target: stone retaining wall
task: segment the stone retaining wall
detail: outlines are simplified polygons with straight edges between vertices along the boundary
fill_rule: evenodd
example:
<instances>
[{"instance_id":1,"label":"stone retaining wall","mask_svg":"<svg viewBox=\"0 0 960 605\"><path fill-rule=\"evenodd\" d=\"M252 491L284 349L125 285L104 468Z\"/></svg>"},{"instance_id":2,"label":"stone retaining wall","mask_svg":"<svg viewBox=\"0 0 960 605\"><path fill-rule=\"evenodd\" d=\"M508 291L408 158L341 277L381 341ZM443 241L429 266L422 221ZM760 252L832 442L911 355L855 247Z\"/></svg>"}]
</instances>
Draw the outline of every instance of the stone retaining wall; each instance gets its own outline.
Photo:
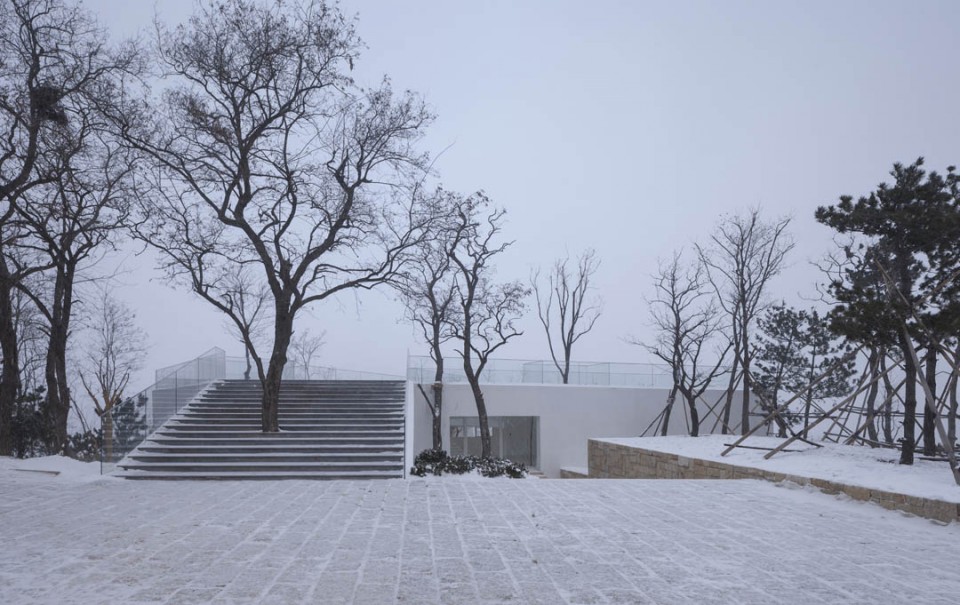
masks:
<instances>
[{"instance_id":1,"label":"stone retaining wall","mask_svg":"<svg viewBox=\"0 0 960 605\"><path fill-rule=\"evenodd\" d=\"M802 485L811 485L828 494L843 493L856 500L874 502L887 509L896 510L943 522L960 521L960 504L839 483L822 479L812 478L720 462L705 460L591 439L588 443L589 478L685 479L759 479L776 482L789 481Z\"/></svg>"}]
</instances>

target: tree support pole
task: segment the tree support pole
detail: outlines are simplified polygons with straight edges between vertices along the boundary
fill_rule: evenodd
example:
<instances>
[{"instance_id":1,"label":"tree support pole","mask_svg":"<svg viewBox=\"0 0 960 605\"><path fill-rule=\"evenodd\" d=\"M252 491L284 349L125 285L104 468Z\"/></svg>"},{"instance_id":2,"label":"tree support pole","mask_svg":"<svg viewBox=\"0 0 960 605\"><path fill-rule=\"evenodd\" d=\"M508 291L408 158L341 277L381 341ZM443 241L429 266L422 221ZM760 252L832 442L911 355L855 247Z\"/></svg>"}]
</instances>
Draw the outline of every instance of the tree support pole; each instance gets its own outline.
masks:
<instances>
[{"instance_id":1,"label":"tree support pole","mask_svg":"<svg viewBox=\"0 0 960 605\"><path fill-rule=\"evenodd\" d=\"M868 382L861 382L856 391L829 410L826 414L816 421L810 424L808 428L812 428L818 425L832 414L850 403L866 389L881 379L882 374L877 374L873 379ZM796 435L788 439L765 455L763 459L768 459L801 437Z\"/></svg>"},{"instance_id":2,"label":"tree support pole","mask_svg":"<svg viewBox=\"0 0 960 605\"><path fill-rule=\"evenodd\" d=\"M928 409L933 413L935 425L947 455L952 475L956 484L960 486L960 471L958 467L953 445L949 440L948 436L938 411L934 393L933 394L927 382L927 380L919 380L925 393L925 402ZM904 321L901 325L904 333L907 337L908 350L915 364L918 364L918 356L909 335L908 329Z\"/></svg>"},{"instance_id":3,"label":"tree support pole","mask_svg":"<svg viewBox=\"0 0 960 605\"><path fill-rule=\"evenodd\" d=\"M812 388L824 380L834 371L861 351L865 345L861 344L840 358L819 376L809 384L797 393L786 402L771 412L763 421L741 436L732 444L727 447L720 455L725 456L762 427L772 420L776 416L788 410L790 404L799 399L804 391Z\"/></svg>"}]
</instances>

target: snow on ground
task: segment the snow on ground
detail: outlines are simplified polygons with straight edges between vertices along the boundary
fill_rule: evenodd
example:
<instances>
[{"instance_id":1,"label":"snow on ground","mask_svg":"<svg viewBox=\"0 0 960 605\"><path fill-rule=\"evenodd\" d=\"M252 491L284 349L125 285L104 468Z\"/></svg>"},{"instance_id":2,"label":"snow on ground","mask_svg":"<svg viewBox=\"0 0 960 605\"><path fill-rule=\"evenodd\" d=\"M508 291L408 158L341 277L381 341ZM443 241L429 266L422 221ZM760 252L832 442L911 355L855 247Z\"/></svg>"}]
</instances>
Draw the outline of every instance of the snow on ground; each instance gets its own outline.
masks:
<instances>
[{"instance_id":1,"label":"snow on ground","mask_svg":"<svg viewBox=\"0 0 960 605\"><path fill-rule=\"evenodd\" d=\"M0 457L0 477L6 480L17 475L21 478L30 478L40 480L67 482L84 482L106 480L113 478L100 476L100 462L85 463L65 456L45 456L33 458L21 459L9 457Z\"/></svg>"},{"instance_id":2,"label":"snow on ground","mask_svg":"<svg viewBox=\"0 0 960 605\"><path fill-rule=\"evenodd\" d=\"M960 523L946 526L792 485L750 481L551 480L532 481L169 481L47 481L3 468L0 479L0 603L25 604L346 603L545 603L767 604L892 603L956 604L960 593Z\"/></svg>"},{"instance_id":3,"label":"snow on ground","mask_svg":"<svg viewBox=\"0 0 960 605\"><path fill-rule=\"evenodd\" d=\"M799 451L779 452L767 461L763 457L768 451L736 448L726 456L719 455L726 449L725 444L731 444L739 437L726 435L707 435L699 437L678 436L602 439L609 442L683 455L692 458L717 461L814 478L826 479L846 484L960 503L960 488L953 480L948 463L917 460L913 466L898 465L899 451L895 450L824 443L818 448L802 442L793 443L786 449ZM751 436L742 445L771 448L781 444L784 440L774 437Z\"/></svg>"}]
</instances>

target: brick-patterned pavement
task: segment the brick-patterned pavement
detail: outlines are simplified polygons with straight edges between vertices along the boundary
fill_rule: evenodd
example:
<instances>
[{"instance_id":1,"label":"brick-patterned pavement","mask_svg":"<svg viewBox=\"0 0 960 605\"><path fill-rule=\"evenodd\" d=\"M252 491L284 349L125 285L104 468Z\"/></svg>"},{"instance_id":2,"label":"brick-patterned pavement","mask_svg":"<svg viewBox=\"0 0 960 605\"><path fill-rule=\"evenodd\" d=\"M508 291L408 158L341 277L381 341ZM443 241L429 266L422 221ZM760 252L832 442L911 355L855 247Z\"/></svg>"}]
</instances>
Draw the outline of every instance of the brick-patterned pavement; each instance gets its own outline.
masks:
<instances>
[{"instance_id":1,"label":"brick-patterned pavement","mask_svg":"<svg viewBox=\"0 0 960 605\"><path fill-rule=\"evenodd\" d=\"M0 476L0 603L125 603L415 603L751 603L901 603L960 603L960 523L948 526L794 487L749 481L542 480L398 480L367 482L139 482L110 479L77 484L44 477L17 477L8 472Z\"/></svg>"}]
</instances>

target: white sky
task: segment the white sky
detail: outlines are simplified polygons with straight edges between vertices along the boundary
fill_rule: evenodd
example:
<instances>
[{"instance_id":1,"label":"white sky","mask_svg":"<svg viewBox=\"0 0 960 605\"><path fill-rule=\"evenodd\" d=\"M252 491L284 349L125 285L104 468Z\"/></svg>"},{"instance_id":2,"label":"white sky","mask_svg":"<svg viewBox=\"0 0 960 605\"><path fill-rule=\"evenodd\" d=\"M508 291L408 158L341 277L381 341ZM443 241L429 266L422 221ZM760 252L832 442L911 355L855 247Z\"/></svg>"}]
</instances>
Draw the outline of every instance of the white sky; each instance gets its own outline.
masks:
<instances>
[{"instance_id":1,"label":"white sky","mask_svg":"<svg viewBox=\"0 0 960 605\"><path fill-rule=\"evenodd\" d=\"M574 351L577 360L650 362L645 351L624 342L625 335L648 336L648 310L644 302L658 258L708 235L719 214L761 204L769 216L792 215L797 243L789 269L773 286L772 296L794 301L813 296L818 273L808 263L829 251L831 232L814 221L813 210L845 194L862 195L886 178L892 163L926 157L928 167L940 170L960 160L960 126L955 118L960 96L955 76L960 55L955 26L960 19L960 2L633 2L487 1L481 2L344 0L342 10L359 16L358 31L368 47L357 64L359 81L373 84L388 73L396 86L422 92L439 117L423 145L434 154L450 147L435 163L445 187L467 193L481 188L509 211L506 235L517 243L499 262L499 276L526 278L532 268L593 246L603 261L596 282L605 302L605 314ZM327 343L318 360L322 365L403 374L406 354L426 353L386 290L318 305L299 327L327 331ZM189 292L168 288L148 258L131 257L119 296L135 307L151 344L146 370L188 359L215 345L238 355L241 349L224 331L221 317ZM156 7L162 21L178 22L192 9L190 0L86 0L86 4L117 37L149 28ZM524 323L526 334L503 349L501 357L548 359L545 339L532 307ZM151 377L146 372L132 387L146 387Z\"/></svg>"}]
</instances>

